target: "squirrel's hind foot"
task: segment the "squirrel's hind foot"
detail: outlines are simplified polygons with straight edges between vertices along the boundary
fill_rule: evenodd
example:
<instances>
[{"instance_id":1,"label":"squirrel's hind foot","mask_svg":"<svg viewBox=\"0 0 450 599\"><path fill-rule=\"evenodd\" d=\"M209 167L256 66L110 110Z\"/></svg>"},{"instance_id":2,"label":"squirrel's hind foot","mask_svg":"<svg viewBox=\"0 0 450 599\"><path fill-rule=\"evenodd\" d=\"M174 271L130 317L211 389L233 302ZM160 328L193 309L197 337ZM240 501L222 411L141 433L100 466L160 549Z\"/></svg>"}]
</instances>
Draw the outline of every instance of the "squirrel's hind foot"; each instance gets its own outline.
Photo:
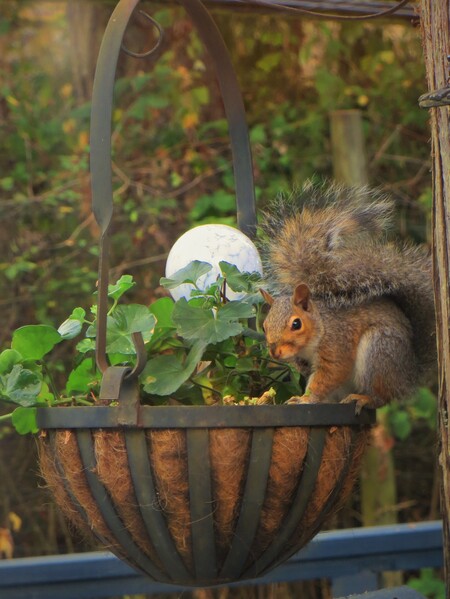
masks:
<instances>
[{"instance_id":1,"label":"squirrel's hind foot","mask_svg":"<svg viewBox=\"0 0 450 599\"><path fill-rule=\"evenodd\" d=\"M355 414L359 415L364 407L371 408L375 408L379 407L376 401L371 397L366 395L356 394L350 394L339 403L346 404L355 402Z\"/></svg>"},{"instance_id":2,"label":"squirrel's hind foot","mask_svg":"<svg viewBox=\"0 0 450 599\"><path fill-rule=\"evenodd\" d=\"M304 395L300 396L294 396L285 402L285 406L287 404L295 405L293 404L303 404L307 403L309 404L313 403L317 403L316 399L310 395Z\"/></svg>"}]
</instances>

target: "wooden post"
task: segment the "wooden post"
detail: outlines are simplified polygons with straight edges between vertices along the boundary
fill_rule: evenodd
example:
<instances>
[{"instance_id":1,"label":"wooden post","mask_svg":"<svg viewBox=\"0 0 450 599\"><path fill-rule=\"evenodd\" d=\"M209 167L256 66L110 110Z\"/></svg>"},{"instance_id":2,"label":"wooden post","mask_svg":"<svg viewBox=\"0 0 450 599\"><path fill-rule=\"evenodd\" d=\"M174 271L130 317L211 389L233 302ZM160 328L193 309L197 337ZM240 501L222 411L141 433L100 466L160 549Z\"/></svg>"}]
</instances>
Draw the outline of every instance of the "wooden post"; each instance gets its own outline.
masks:
<instances>
[{"instance_id":1,"label":"wooden post","mask_svg":"<svg viewBox=\"0 0 450 599\"><path fill-rule=\"evenodd\" d=\"M432 169L433 181L433 252L434 284L437 322L438 362L439 370L439 409L440 453L439 460L442 471L441 509L444 527L444 556L447 598L450 599L450 414L450 289L449 285L450 279L450 121L449 108L445 106L430 108ZM450 8L450 0L421 0L420 6L422 37L427 76L428 90L433 91L447 86L448 70L447 54L450 54L450 34L449 30Z\"/></svg>"},{"instance_id":2,"label":"wooden post","mask_svg":"<svg viewBox=\"0 0 450 599\"><path fill-rule=\"evenodd\" d=\"M93 3L81 3L74 0L69 0L66 4L66 13L68 25L68 33L73 51L70 54L72 65L74 92L79 102L87 102L91 98L96 59L100 45L102 33L113 7L103 6L98 6Z\"/></svg>"},{"instance_id":3,"label":"wooden post","mask_svg":"<svg viewBox=\"0 0 450 599\"><path fill-rule=\"evenodd\" d=\"M330 113L330 126L334 179L347 185L366 185L368 181L366 152L362 124L362 114L360 110L355 109L353 110L337 110Z\"/></svg>"}]
</instances>

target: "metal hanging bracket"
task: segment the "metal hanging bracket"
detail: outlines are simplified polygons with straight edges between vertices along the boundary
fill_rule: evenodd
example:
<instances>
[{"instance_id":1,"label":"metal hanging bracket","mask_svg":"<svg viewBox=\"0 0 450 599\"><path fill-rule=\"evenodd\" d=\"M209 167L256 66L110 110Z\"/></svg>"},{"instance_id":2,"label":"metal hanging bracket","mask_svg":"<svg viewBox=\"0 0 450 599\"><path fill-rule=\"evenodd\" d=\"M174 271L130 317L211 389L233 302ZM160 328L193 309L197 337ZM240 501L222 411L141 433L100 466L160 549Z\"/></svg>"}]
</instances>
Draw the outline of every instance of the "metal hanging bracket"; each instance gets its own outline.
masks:
<instances>
[{"instance_id":1,"label":"metal hanging bracket","mask_svg":"<svg viewBox=\"0 0 450 599\"><path fill-rule=\"evenodd\" d=\"M123 48L123 39L126 29L139 0L121 0L114 10L105 32L100 49L94 81L91 114L91 181L93 212L101 231L98 293L96 361L101 372L106 373L110 367L106 350L110 237L113 206L111 155L111 129L114 85L118 58L121 50L138 58L149 54L137 54ZM243 232L252 237L256 231L256 213L251 153L243 101L238 82L226 46L214 21L200 0L184 0L183 6L198 29L199 35L208 50L214 64L222 95L226 116L228 121L235 179L238 226ZM136 333L132 336L137 356L136 366L123 374L122 380L136 380L146 364L146 355L142 334ZM156 26L160 35L157 48L161 42L162 32L160 27ZM154 19L146 15L149 20L155 25Z\"/></svg>"},{"instance_id":2,"label":"metal hanging bracket","mask_svg":"<svg viewBox=\"0 0 450 599\"><path fill-rule=\"evenodd\" d=\"M130 376L132 369L128 367L123 367L111 366L104 372L101 387L99 399L100 403L104 402L110 405L117 402L116 408L118 412L117 423L120 426L137 426L139 422L140 405L139 388L136 380Z\"/></svg>"}]
</instances>

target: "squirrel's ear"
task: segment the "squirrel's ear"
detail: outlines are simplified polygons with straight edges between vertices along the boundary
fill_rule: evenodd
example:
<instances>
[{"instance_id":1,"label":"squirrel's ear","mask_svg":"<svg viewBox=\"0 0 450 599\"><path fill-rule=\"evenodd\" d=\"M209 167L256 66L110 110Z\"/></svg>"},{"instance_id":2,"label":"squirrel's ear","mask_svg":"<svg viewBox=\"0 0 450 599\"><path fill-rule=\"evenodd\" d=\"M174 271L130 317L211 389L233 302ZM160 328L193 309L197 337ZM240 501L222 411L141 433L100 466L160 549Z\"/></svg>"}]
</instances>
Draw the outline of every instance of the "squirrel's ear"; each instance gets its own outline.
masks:
<instances>
[{"instance_id":1,"label":"squirrel's ear","mask_svg":"<svg viewBox=\"0 0 450 599\"><path fill-rule=\"evenodd\" d=\"M268 292L263 289L260 289L260 291L264 299L269 306L272 306L274 299Z\"/></svg>"},{"instance_id":2,"label":"squirrel's ear","mask_svg":"<svg viewBox=\"0 0 450 599\"><path fill-rule=\"evenodd\" d=\"M292 299L294 305L302 307L306 312L308 310L310 294L309 287L305 284L300 284L295 288Z\"/></svg>"}]
</instances>

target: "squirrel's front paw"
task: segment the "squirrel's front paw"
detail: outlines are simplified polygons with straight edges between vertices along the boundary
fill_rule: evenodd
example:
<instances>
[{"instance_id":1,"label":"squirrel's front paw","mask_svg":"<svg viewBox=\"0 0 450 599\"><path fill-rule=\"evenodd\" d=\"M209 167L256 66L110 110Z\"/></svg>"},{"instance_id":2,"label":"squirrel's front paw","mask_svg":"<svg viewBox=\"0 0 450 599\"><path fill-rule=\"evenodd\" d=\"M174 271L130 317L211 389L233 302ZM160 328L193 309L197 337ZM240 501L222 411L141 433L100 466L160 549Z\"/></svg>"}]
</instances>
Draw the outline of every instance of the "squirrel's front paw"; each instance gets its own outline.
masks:
<instances>
[{"instance_id":1,"label":"squirrel's front paw","mask_svg":"<svg viewBox=\"0 0 450 599\"><path fill-rule=\"evenodd\" d=\"M294 404L317 403L317 401L311 394L307 395L303 394L305 395L299 396L294 396L285 402L285 404Z\"/></svg>"},{"instance_id":2,"label":"squirrel's front paw","mask_svg":"<svg viewBox=\"0 0 450 599\"><path fill-rule=\"evenodd\" d=\"M373 408L377 407L374 401L370 396L357 394L350 394L339 403L345 404L350 403L355 403L355 414L359 415L364 407Z\"/></svg>"}]
</instances>

